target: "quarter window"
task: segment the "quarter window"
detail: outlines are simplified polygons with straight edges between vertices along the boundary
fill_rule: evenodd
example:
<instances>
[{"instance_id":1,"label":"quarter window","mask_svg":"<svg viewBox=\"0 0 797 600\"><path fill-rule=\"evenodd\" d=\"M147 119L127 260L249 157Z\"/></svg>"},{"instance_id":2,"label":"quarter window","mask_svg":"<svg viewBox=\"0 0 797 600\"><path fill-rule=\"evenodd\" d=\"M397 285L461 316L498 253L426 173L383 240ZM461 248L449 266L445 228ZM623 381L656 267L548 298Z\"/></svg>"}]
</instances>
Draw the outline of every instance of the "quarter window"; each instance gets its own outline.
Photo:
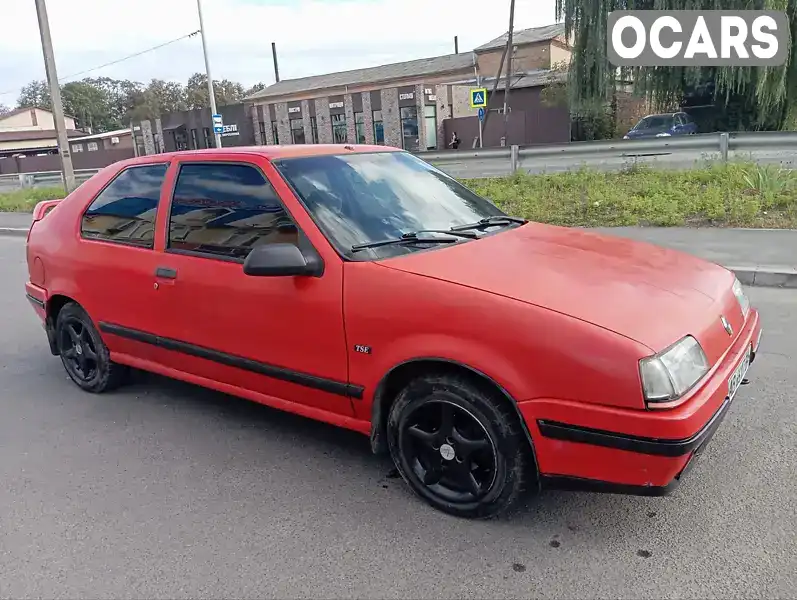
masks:
<instances>
[{"instance_id":1,"label":"quarter window","mask_svg":"<svg viewBox=\"0 0 797 600\"><path fill-rule=\"evenodd\" d=\"M274 189L259 170L249 165L216 163L212 164L183 164L176 183L170 214L168 247L174 251L196 253L243 261L254 247L269 243L287 243L298 244L298 230L279 200Z\"/></svg>"},{"instance_id":2,"label":"quarter window","mask_svg":"<svg viewBox=\"0 0 797 600\"><path fill-rule=\"evenodd\" d=\"M156 215L161 189L167 169L167 164L131 167L121 172L95 199L83 215L81 226L81 233L84 238L129 244L149 248L153 248Z\"/></svg>"}]
</instances>

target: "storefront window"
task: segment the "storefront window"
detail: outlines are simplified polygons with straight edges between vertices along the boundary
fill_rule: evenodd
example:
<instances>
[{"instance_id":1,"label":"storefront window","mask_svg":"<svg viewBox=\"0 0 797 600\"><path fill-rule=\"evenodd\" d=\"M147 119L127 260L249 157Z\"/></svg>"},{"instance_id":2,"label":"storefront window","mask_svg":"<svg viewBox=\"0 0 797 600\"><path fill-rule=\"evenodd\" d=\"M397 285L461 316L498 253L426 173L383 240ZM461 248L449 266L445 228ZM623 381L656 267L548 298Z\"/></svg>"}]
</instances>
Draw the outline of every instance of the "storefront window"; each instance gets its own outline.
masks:
<instances>
[{"instance_id":1,"label":"storefront window","mask_svg":"<svg viewBox=\"0 0 797 600\"><path fill-rule=\"evenodd\" d=\"M211 138L210 128L206 127L203 128L204 148L212 148L213 146L213 142Z\"/></svg>"},{"instance_id":2,"label":"storefront window","mask_svg":"<svg viewBox=\"0 0 797 600\"><path fill-rule=\"evenodd\" d=\"M403 107L400 109L403 144L404 149L411 152L419 150L418 123L418 114L416 105L409 107Z\"/></svg>"},{"instance_id":3,"label":"storefront window","mask_svg":"<svg viewBox=\"0 0 797 600\"><path fill-rule=\"evenodd\" d=\"M303 125L303 119L290 119L290 126L292 142L294 144L305 144L305 137Z\"/></svg>"},{"instance_id":4,"label":"storefront window","mask_svg":"<svg viewBox=\"0 0 797 600\"><path fill-rule=\"evenodd\" d=\"M425 130L426 138L426 148L429 150L433 150L437 148L437 133L436 110L436 105L426 105L424 108Z\"/></svg>"},{"instance_id":5,"label":"storefront window","mask_svg":"<svg viewBox=\"0 0 797 600\"><path fill-rule=\"evenodd\" d=\"M310 118L312 141L313 145L318 143L318 136L317 117L310 117Z\"/></svg>"},{"instance_id":6,"label":"storefront window","mask_svg":"<svg viewBox=\"0 0 797 600\"><path fill-rule=\"evenodd\" d=\"M344 144L348 142L347 126L344 114L338 114L334 115L331 115L333 143L340 144Z\"/></svg>"},{"instance_id":7,"label":"storefront window","mask_svg":"<svg viewBox=\"0 0 797 600\"><path fill-rule=\"evenodd\" d=\"M354 114L355 118L356 136L356 143L361 144L366 144L366 138L364 116L362 112L358 112Z\"/></svg>"},{"instance_id":8,"label":"storefront window","mask_svg":"<svg viewBox=\"0 0 797 600\"><path fill-rule=\"evenodd\" d=\"M265 145L267 144L267 140L265 122L261 121L259 123L259 127L261 142L261 144Z\"/></svg>"},{"instance_id":9,"label":"storefront window","mask_svg":"<svg viewBox=\"0 0 797 600\"><path fill-rule=\"evenodd\" d=\"M272 121L271 126L272 124L272 133L275 145L279 145L279 139L277 123L276 121Z\"/></svg>"},{"instance_id":10,"label":"storefront window","mask_svg":"<svg viewBox=\"0 0 797 600\"><path fill-rule=\"evenodd\" d=\"M374 133L375 139L375 143L379 145L385 145L384 136L383 123L381 111L377 110L372 112L373 119Z\"/></svg>"}]
</instances>

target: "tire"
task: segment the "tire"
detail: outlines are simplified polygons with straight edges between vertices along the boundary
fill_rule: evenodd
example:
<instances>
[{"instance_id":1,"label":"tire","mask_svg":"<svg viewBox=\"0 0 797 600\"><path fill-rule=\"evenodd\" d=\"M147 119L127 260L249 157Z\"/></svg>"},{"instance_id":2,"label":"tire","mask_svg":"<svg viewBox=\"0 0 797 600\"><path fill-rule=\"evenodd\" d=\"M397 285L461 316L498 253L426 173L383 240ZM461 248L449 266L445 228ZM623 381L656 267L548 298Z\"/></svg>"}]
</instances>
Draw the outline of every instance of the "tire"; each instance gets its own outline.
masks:
<instances>
[{"instance_id":1,"label":"tire","mask_svg":"<svg viewBox=\"0 0 797 600\"><path fill-rule=\"evenodd\" d=\"M56 346L63 365L67 373L74 383L87 392L100 393L115 389L124 382L129 372L128 367L111 362L109 351L89 316L77 303L71 302L62 307L58 314L55 329Z\"/></svg>"},{"instance_id":2,"label":"tire","mask_svg":"<svg viewBox=\"0 0 797 600\"><path fill-rule=\"evenodd\" d=\"M432 506L446 513L459 517L483 519L509 513L523 496L528 484L536 475L533 453L516 414L499 399L470 382L465 376L430 374L413 379L398 395L390 410L387 430L390 453L399 472L415 493Z\"/></svg>"}]
</instances>

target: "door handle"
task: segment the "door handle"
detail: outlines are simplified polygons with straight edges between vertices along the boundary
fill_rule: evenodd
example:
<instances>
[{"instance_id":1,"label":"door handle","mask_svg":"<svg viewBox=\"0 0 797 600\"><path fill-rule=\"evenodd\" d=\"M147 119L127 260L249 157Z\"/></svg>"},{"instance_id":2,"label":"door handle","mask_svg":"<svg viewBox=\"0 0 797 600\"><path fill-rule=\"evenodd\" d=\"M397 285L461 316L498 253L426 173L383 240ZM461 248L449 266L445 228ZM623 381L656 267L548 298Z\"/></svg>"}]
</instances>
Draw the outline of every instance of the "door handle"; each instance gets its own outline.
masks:
<instances>
[{"instance_id":1,"label":"door handle","mask_svg":"<svg viewBox=\"0 0 797 600\"><path fill-rule=\"evenodd\" d=\"M177 271L174 269L166 267L157 267L155 272L155 276L159 278L176 279L177 275Z\"/></svg>"}]
</instances>

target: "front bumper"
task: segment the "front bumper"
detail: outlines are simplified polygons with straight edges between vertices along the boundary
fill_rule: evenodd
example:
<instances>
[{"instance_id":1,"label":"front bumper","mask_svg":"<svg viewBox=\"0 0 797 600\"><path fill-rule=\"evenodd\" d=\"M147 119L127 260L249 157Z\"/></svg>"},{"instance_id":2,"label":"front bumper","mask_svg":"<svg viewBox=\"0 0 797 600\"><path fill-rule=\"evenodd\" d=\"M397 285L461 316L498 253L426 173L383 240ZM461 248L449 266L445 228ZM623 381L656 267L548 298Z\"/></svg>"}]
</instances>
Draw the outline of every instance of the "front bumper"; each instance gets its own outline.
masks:
<instances>
[{"instance_id":1,"label":"front bumper","mask_svg":"<svg viewBox=\"0 0 797 600\"><path fill-rule=\"evenodd\" d=\"M588 404L550 400L534 400L520 403L519 407L531 433L543 488L579 490L644 495L665 495L677 486L719 427L735 399L728 396L728 379L750 348L750 365L754 362L761 339L761 327L758 312L752 309L744 328L709 378L687 402L671 410L626 410Z\"/></svg>"}]
</instances>

